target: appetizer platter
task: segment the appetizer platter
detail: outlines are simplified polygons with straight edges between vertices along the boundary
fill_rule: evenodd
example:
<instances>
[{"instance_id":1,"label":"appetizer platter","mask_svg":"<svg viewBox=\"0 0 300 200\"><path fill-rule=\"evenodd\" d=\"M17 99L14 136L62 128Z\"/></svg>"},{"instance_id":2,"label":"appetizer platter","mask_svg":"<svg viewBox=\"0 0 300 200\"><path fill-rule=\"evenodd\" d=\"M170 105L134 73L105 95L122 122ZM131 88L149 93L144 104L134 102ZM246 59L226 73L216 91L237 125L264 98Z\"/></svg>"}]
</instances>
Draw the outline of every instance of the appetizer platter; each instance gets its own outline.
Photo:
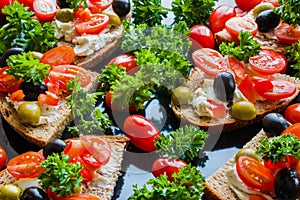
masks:
<instances>
[{"instance_id":1,"label":"appetizer platter","mask_svg":"<svg viewBox=\"0 0 300 200\"><path fill-rule=\"evenodd\" d=\"M299 165L296 146L287 156L289 161L279 158L288 169L293 188L285 188L296 192L288 194L281 189L283 176L274 181L275 171L270 172L265 187L248 184L250 172L238 169L246 166L249 160L247 152L238 151L235 163L231 157L242 147L253 147L252 152L256 151L259 140L268 136L272 147L270 132L279 135L287 129L286 133L298 134L297 124L300 120L298 116L300 83L299 76L299 19L297 7L288 0L282 1L258 0L249 5L245 0L194 2L169 1L165 2L132 0L132 8L128 8L129 2L121 0L56 1L55 14L48 13L54 1L50 0L44 1L49 20L39 15L40 0L32 0L32 7L23 9L30 1L17 0L7 3L2 11L9 25L1 27L5 31L14 25L12 18L16 9L33 24L40 20L42 27L55 27L56 45L42 50L26 49L29 42L17 35L11 42L13 50L7 49L1 58L3 83L11 83L5 85L0 100L0 109L2 113L0 151L1 162L0 197L24 200L40 193L40 199L66 200L70 199L112 199L116 200L131 199L246 199L259 198L263 199L284 198L296 199L300 190ZM236 166L239 178L249 187L245 190L239 187L242 183L231 182L231 175L224 171L229 166ZM103 32L98 35L79 29L96 25ZM265 158L266 152L259 147L255 156ZM284 14L288 9L296 12L296 16L290 17ZM296 145L300 142L298 138L286 138ZM104 52L98 49L97 45L104 46ZM67 173L61 166L69 168ZM251 161L255 166L259 162ZM71 7L66 9L64 3ZM55 40L48 38L47 42Z\"/></svg>"}]
</instances>

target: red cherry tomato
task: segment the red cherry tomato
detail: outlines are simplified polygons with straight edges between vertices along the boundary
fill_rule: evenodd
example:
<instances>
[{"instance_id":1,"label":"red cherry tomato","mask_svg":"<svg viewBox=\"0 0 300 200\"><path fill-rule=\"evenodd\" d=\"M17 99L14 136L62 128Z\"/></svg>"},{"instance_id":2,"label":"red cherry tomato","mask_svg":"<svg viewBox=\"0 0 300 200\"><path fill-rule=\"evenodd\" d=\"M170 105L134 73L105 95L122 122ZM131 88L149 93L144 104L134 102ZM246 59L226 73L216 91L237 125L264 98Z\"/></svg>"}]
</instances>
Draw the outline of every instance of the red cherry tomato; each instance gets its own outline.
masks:
<instances>
[{"instance_id":1,"label":"red cherry tomato","mask_svg":"<svg viewBox=\"0 0 300 200\"><path fill-rule=\"evenodd\" d=\"M39 20L44 21L50 21L55 17L57 10L57 5L55 0L34 0L33 3L33 9L36 16Z\"/></svg>"},{"instance_id":2,"label":"red cherry tomato","mask_svg":"<svg viewBox=\"0 0 300 200\"><path fill-rule=\"evenodd\" d=\"M159 177L159 176L164 174L164 172L167 176L169 181L171 182L174 180L173 175L173 174L178 172L180 168L181 168L187 165L187 163L181 159L171 158L161 157L163 158L157 158L154 162L152 166L152 173L154 176L155 177Z\"/></svg>"},{"instance_id":3,"label":"red cherry tomato","mask_svg":"<svg viewBox=\"0 0 300 200\"><path fill-rule=\"evenodd\" d=\"M202 25L194 25L190 30L189 36L192 41L192 47L190 47L194 50L196 50L200 48L209 48L213 49L215 44L214 38L212 33L210 29L206 26Z\"/></svg>"},{"instance_id":4,"label":"red cherry tomato","mask_svg":"<svg viewBox=\"0 0 300 200\"><path fill-rule=\"evenodd\" d=\"M29 151L13 158L7 163L7 170L13 177L18 178L35 178L40 174L43 169L40 165L41 165L41 162L45 159L41 153L37 152Z\"/></svg>"},{"instance_id":5,"label":"red cherry tomato","mask_svg":"<svg viewBox=\"0 0 300 200\"><path fill-rule=\"evenodd\" d=\"M105 101L106 107L107 105L110 109L121 112L125 112L127 111L132 112L136 110L136 106L133 104L129 106L129 109L128 107L123 109L121 109L121 105L115 105L115 103L113 103L113 92L114 91L110 90L106 93L105 97Z\"/></svg>"},{"instance_id":6,"label":"red cherry tomato","mask_svg":"<svg viewBox=\"0 0 300 200\"><path fill-rule=\"evenodd\" d=\"M218 32L223 30L225 28L225 24L227 20L235 16L236 16L236 10L234 7L225 5L222 5L214 9L209 18L209 25L210 29L212 32L214 34Z\"/></svg>"},{"instance_id":7,"label":"red cherry tomato","mask_svg":"<svg viewBox=\"0 0 300 200\"><path fill-rule=\"evenodd\" d=\"M213 117L217 119L220 118L225 118L227 113L224 104L217 103L216 101L209 99L207 101L210 105L210 110L212 111L213 115Z\"/></svg>"},{"instance_id":8,"label":"red cherry tomato","mask_svg":"<svg viewBox=\"0 0 300 200\"><path fill-rule=\"evenodd\" d=\"M7 156L6 151L2 148L4 147L0 146L0 170L3 169L3 168L6 164L7 160Z\"/></svg>"},{"instance_id":9,"label":"red cherry tomato","mask_svg":"<svg viewBox=\"0 0 300 200\"><path fill-rule=\"evenodd\" d=\"M285 56L281 54L271 50L260 50L260 51L259 55L249 58L249 63L252 69L253 70L258 73L262 75L272 75L283 71L287 68L288 62Z\"/></svg>"},{"instance_id":10,"label":"red cherry tomato","mask_svg":"<svg viewBox=\"0 0 300 200\"><path fill-rule=\"evenodd\" d=\"M273 5L273 6L278 7L282 5L278 3L278 0L263 0L263 2L266 2L274 4Z\"/></svg>"},{"instance_id":11,"label":"red cherry tomato","mask_svg":"<svg viewBox=\"0 0 300 200\"><path fill-rule=\"evenodd\" d=\"M112 4L113 0L89 0L89 2L94 4L98 4L102 10L105 10L106 9Z\"/></svg>"},{"instance_id":12,"label":"red cherry tomato","mask_svg":"<svg viewBox=\"0 0 300 200\"><path fill-rule=\"evenodd\" d=\"M274 87L271 80L269 79L256 76L254 76L252 77L253 85L255 90L258 94L262 92L266 92L273 91Z\"/></svg>"},{"instance_id":13,"label":"red cherry tomato","mask_svg":"<svg viewBox=\"0 0 300 200\"><path fill-rule=\"evenodd\" d=\"M235 2L239 8L240 8L245 11L249 11L251 10L257 5L263 1L261 0L253 0L249 1L245 0L235 0Z\"/></svg>"},{"instance_id":14,"label":"red cherry tomato","mask_svg":"<svg viewBox=\"0 0 300 200\"><path fill-rule=\"evenodd\" d=\"M109 22L109 18L107 15L99 14L92 14L90 20L82 19L80 18L75 21L75 24L74 22L76 32L80 35L85 34L83 33L90 34L98 34L102 31L108 26Z\"/></svg>"},{"instance_id":15,"label":"red cherry tomato","mask_svg":"<svg viewBox=\"0 0 300 200\"><path fill-rule=\"evenodd\" d=\"M284 130L281 135L286 134L293 134L298 137L299 140L300 138L300 123L297 123L293 124Z\"/></svg>"},{"instance_id":16,"label":"red cherry tomato","mask_svg":"<svg viewBox=\"0 0 300 200\"><path fill-rule=\"evenodd\" d=\"M238 86L238 88L241 92L250 102L255 103L259 96L257 94L253 84L253 79L250 75L246 75L245 77Z\"/></svg>"},{"instance_id":17,"label":"red cherry tomato","mask_svg":"<svg viewBox=\"0 0 300 200\"><path fill-rule=\"evenodd\" d=\"M42 62L40 63L48 64L52 66L60 65L69 64L73 63L75 59L75 53L73 48L68 46L58 46L44 53L40 61Z\"/></svg>"},{"instance_id":18,"label":"red cherry tomato","mask_svg":"<svg viewBox=\"0 0 300 200\"><path fill-rule=\"evenodd\" d=\"M8 74L7 74L6 70L10 68L7 66L8 67L1 68L0 71L0 92L5 93L11 93L17 91L19 88L20 83L21 85L22 80L16 81L14 77Z\"/></svg>"},{"instance_id":19,"label":"red cherry tomato","mask_svg":"<svg viewBox=\"0 0 300 200\"><path fill-rule=\"evenodd\" d=\"M140 115L130 115L125 119L123 128L126 135L126 136L130 138L130 142L137 147L143 150L148 152L152 152L156 150L154 140L156 138L159 136L160 132L156 125L146 118Z\"/></svg>"},{"instance_id":20,"label":"red cherry tomato","mask_svg":"<svg viewBox=\"0 0 300 200\"><path fill-rule=\"evenodd\" d=\"M246 185L255 189L266 191L273 191L274 187L274 176L271 170L267 168L262 164L258 161L250 157L246 156L240 156L237 161L236 164L237 173L240 178Z\"/></svg>"},{"instance_id":21,"label":"red cherry tomato","mask_svg":"<svg viewBox=\"0 0 300 200\"><path fill-rule=\"evenodd\" d=\"M198 67L199 68L205 73L212 76L216 76L218 73L227 71L228 68L225 61L224 57L217 51L213 49L207 48L202 48L193 52L192 55L193 60L197 68Z\"/></svg>"},{"instance_id":22,"label":"red cherry tomato","mask_svg":"<svg viewBox=\"0 0 300 200\"><path fill-rule=\"evenodd\" d=\"M293 124L296 123L300 123L300 103L297 103L290 105L286 108L284 112L284 116L286 120Z\"/></svg>"},{"instance_id":23,"label":"red cherry tomato","mask_svg":"<svg viewBox=\"0 0 300 200\"><path fill-rule=\"evenodd\" d=\"M241 62L235 58L231 57L228 57L226 58L227 64L232 72L233 72L235 79L236 83L239 85L244 78L245 78L246 74L245 69L245 65Z\"/></svg>"},{"instance_id":24,"label":"red cherry tomato","mask_svg":"<svg viewBox=\"0 0 300 200\"><path fill-rule=\"evenodd\" d=\"M73 194L67 197L63 198L63 200L84 200L82 199L91 200L99 200L101 199L93 195L89 194Z\"/></svg>"},{"instance_id":25,"label":"red cherry tomato","mask_svg":"<svg viewBox=\"0 0 300 200\"><path fill-rule=\"evenodd\" d=\"M92 15L91 11L87 8L84 9L83 7L79 7L79 9L75 12L74 13L74 17L77 19L86 20L84 21L89 21L91 19L91 15Z\"/></svg>"},{"instance_id":26,"label":"red cherry tomato","mask_svg":"<svg viewBox=\"0 0 300 200\"><path fill-rule=\"evenodd\" d=\"M136 57L132 55L128 54L124 54L117 56L113 58L113 59L109 61L108 65L115 64L119 67L120 66L121 66L127 69L126 70L127 74L132 75L134 75L139 69L139 67L136 62Z\"/></svg>"},{"instance_id":27,"label":"red cherry tomato","mask_svg":"<svg viewBox=\"0 0 300 200\"><path fill-rule=\"evenodd\" d=\"M1 0L0 3L0 12L2 15L2 9L6 6L11 4L16 0Z\"/></svg>"},{"instance_id":28,"label":"red cherry tomato","mask_svg":"<svg viewBox=\"0 0 300 200\"><path fill-rule=\"evenodd\" d=\"M300 27L295 28L291 25L285 24L287 23L282 23L279 27L274 30L274 33L275 35L281 43L287 44L290 45L294 43L299 41L300 39Z\"/></svg>"},{"instance_id":29,"label":"red cherry tomato","mask_svg":"<svg viewBox=\"0 0 300 200\"><path fill-rule=\"evenodd\" d=\"M12 101L18 101L19 102L23 100L25 96L25 93L24 95L23 90L18 90L14 92L9 97L9 99Z\"/></svg>"},{"instance_id":30,"label":"red cherry tomato","mask_svg":"<svg viewBox=\"0 0 300 200\"><path fill-rule=\"evenodd\" d=\"M240 32L242 31L246 31L250 32L253 36L255 36L258 30L258 26L257 26L256 22L248 18L240 17L233 17L226 21L225 26L226 29L229 34L230 34L234 41L238 42L239 41L238 37Z\"/></svg>"},{"instance_id":31,"label":"red cherry tomato","mask_svg":"<svg viewBox=\"0 0 300 200\"><path fill-rule=\"evenodd\" d=\"M287 168L291 167L296 164L297 160L292 156L285 156L285 161L278 161L275 163L272 162L272 160L264 161L264 166L271 170L274 174L278 171L283 168L284 168L288 167Z\"/></svg>"},{"instance_id":32,"label":"red cherry tomato","mask_svg":"<svg viewBox=\"0 0 300 200\"><path fill-rule=\"evenodd\" d=\"M17 0L19 3L24 5L25 6L31 8L28 10L33 11L34 11L33 8L33 1L35 0Z\"/></svg>"},{"instance_id":33,"label":"red cherry tomato","mask_svg":"<svg viewBox=\"0 0 300 200\"><path fill-rule=\"evenodd\" d=\"M38 103L40 104L44 104L52 106L57 106L59 102L59 97L56 95L50 92L45 93L47 94L40 94L38 97Z\"/></svg>"}]
</instances>

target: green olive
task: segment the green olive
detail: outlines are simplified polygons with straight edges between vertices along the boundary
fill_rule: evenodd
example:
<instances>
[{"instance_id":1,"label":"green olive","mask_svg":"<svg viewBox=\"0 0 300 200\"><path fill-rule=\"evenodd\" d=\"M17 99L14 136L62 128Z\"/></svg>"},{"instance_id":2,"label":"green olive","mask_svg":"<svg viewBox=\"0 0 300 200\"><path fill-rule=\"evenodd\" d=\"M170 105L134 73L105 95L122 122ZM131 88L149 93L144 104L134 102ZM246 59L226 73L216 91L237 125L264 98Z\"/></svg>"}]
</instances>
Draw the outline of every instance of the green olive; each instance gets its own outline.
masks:
<instances>
[{"instance_id":1,"label":"green olive","mask_svg":"<svg viewBox=\"0 0 300 200\"><path fill-rule=\"evenodd\" d=\"M120 18L115 12L111 11L103 11L102 14L107 15L109 18L109 23L111 26L115 26L115 27L120 25L121 24L121 20Z\"/></svg>"},{"instance_id":2,"label":"green olive","mask_svg":"<svg viewBox=\"0 0 300 200\"><path fill-rule=\"evenodd\" d=\"M233 104L231 112L231 114L234 118L242 120L251 120L255 118L257 113L256 108L254 104L248 101L240 101L238 102Z\"/></svg>"},{"instance_id":3,"label":"green olive","mask_svg":"<svg viewBox=\"0 0 300 200\"><path fill-rule=\"evenodd\" d=\"M255 19L256 18L260 12L267 10L273 10L275 8L273 4L268 2L264 2L262 3L261 3L254 7L253 11L253 15Z\"/></svg>"},{"instance_id":4,"label":"green olive","mask_svg":"<svg viewBox=\"0 0 300 200\"><path fill-rule=\"evenodd\" d=\"M19 118L21 122L26 123L32 124L33 125L37 125L39 121L41 115L41 111L40 107L37 103L33 102L24 102L18 107L17 112Z\"/></svg>"},{"instance_id":5,"label":"green olive","mask_svg":"<svg viewBox=\"0 0 300 200\"><path fill-rule=\"evenodd\" d=\"M12 184L8 184L3 186L2 186L0 190L0 199L3 200L20 200L20 196L22 192L22 189L16 185Z\"/></svg>"},{"instance_id":6,"label":"green olive","mask_svg":"<svg viewBox=\"0 0 300 200\"><path fill-rule=\"evenodd\" d=\"M59 9L56 14L56 19L62 22L68 22L73 20L74 18L74 14L72 9L68 8L62 8L64 9Z\"/></svg>"},{"instance_id":7,"label":"green olive","mask_svg":"<svg viewBox=\"0 0 300 200\"><path fill-rule=\"evenodd\" d=\"M261 160L257 154L256 153L254 149L250 148L243 148L239 150L235 155L235 161L237 161L240 156L247 156L255 159L256 160L261 161Z\"/></svg>"},{"instance_id":8,"label":"green olive","mask_svg":"<svg viewBox=\"0 0 300 200\"><path fill-rule=\"evenodd\" d=\"M175 88L171 96L171 99L174 105L180 105L189 103L189 102L192 98L192 93L191 89L185 86L180 86L176 88Z\"/></svg>"}]
</instances>

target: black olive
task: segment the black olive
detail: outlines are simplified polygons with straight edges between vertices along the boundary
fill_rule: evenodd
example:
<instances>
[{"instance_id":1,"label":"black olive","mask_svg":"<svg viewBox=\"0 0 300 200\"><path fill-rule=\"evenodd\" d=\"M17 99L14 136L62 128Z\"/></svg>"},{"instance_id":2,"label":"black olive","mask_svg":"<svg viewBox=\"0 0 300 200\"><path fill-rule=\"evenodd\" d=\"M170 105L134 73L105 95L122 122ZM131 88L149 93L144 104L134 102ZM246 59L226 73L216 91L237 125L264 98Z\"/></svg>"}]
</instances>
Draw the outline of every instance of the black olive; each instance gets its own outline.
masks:
<instances>
[{"instance_id":1,"label":"black olive","mask_svg":"<svg viewBox=\"0 0 300 200\"><path fill-rule=\"evenodd\" d=\"M286 119L279 113L270 113L265 116L264 117L262 121L262 125L263 129L267 135L268 137L277 136L281 134L283 130L285 130L289 125Z\"/></svg>"},{"instance_id":2,"label":"black olive","mask_svg":"<svg viewBox=\"0 0 300 200\"><path fill-rule=\"evenodd\" d=\"M70 7L70 3L69 3L65 0L56 0L57 4L60 8L69 8Z\"/></svg>"},{"instance_id":3,"label":"black olive","mask_svg":"<svg viewBox=\"0 0 300 200\"><path fill-rule=\"evenodd\" d=\"M234 93L236 86L234 78L232 74L228 72L222 72L218 74L217 74L214 80L213 85L213 89L215 94L217 98L218 99L224 102L226 101L230 101L233 99Z\"/></svg>"},{"instance_id":4,"label":"black olive","mask_svg":"<svg viewBox=\"0 0 300 200\"><path fill-rule=\"evenodd\" d=\"M35 186L31 186L31 187L26 188L22 193L20 200L50 200L50 199L47 194L44 190L40 188Z\"/></svg>"},{"instance_id":5,"label":"black olive","mask_svg":"<svg viewBox=\"0 0 300 200\"><path fill-rule=\"evenodd\" d=\"M276 197L281 200L296 200L300 192L300 178L298 172L290 168L284 168L282 169L276 173L274 183L274 189Z\"/></svg>"},{"instance_id":6,"label":"black olive","mask_svg":"<svg viewBox=\"0 0 300 200\"><path fill-rule=\"evenodd\" d=\"M125 17L130 11L131 7L130 2L130 0L113 0L112 7L115 13L121 18Z\"/></svg>"},{"instance_id":7,"label":"black olive","mask_svg":"<svg viewBox=\"0 0 300 200\"><path fill-rule=\"evenodd\" d=\"M44 157L47 158L47 156L54 154L52 153L56 153L60 154L63 151L66 146L66 142L62 141L64 140L59 139L55 139L51 141L44 147L43 152Z\"/></svg>"},{"instance_id":8,"label":"black olive","mask_svg":"<svg viewBox=\"0 0 300 200\"><path fill-rule=\"evenodd\" d=\"M258 26L258 30L261 32L267 32L277 27L280 21L280 16L273 12L273 10L267 10L260 12L255 20Z\"/></svg>"},{"instance_id":9,"label":"black olive","mask_svg":"<svg viewBox=\"0 0 300 200\"><path fill-rule=\"evenodd\" d=\"M19 54L21 54L25 51L21 48L15 47L13 47L9 49L2 55L0 62L0 66L1 68L7 66L7 62L6 61L9 56Z\"/></svg>"},{"instance_id":10,"label":"black olive","mask_svg":"<svg viewBox=\"0 0 300 200\"><path fill-rule=\"evenodd\" d=\"M39 94L45 94L48 89L47 90L47 85L44 83L39 84L41 85L35 85L31 82L22 82L20 85L20 89L23 90L24 96L25 94L24 100L29 101L37 101L38 99Z\"/></svg>"}]
</instances>

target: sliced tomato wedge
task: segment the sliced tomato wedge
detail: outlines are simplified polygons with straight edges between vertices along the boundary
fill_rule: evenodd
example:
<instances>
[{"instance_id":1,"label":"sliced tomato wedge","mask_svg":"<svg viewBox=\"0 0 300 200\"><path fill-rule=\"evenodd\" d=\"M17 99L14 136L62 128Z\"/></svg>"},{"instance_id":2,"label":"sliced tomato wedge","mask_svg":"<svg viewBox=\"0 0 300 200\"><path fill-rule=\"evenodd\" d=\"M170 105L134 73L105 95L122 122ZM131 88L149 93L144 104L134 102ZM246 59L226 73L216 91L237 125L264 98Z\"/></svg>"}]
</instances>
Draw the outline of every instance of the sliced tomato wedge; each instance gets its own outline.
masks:
<instances>
[{"instance_id":1,"label":"sliced tomato wedge","mask_svg":"<svg viewBox=\"0 0 300 200\"><path fill-rule=\"evenodd\" d=\"M216 76L218 73L227 71L228 69L228 67L223 56L217 51L213 49L207 48L202 48L193 52L192 57L194 62L197 68L198 67L199 68L205 73L212 76Z\"/></svg>"},{"instance_id":2,"label":"sliced tomato wedge","mask_svg":"<svg viewBox=\"0 0 300 200\"><path fill-rule=\"evenodd\" d=\"M272 162L272 160L264 161L264 166L273 171L274 174L278 171L283 168L284 168L288 167L287 168L291 167L297 163L297 160L292 156L285 156L285 160L283 161L278 161L275 163Z\"/></svg>"},{"instance_id":3,"label":"sliced tomato wedge","mask_svg":"<svg viewBox=\"0 0 300 200\"><path fill-rule=\"evenodd\" d=\"M8 162L7 166L7 170L9 174L16 178L33 178L37 177L42 171L44 169L40 166L42 161L45 160L45 159L41 153L37 152L29 151L13 158Z\"/></svg>"},{"instance_id":4,"label":"sliced tomato wedge","mask_svg":"<svg viewBox=\"0 0 300 200\"><path fill-rule=\"evenodd\" d=\"M46 94L39 94L38 98L38 102L39 104L43 104L53 106L57 106L59 102L59 97L53 93L49 92L46 92Z\"/></svg>"},{"instance_id":5,"label":"sliced tomato wedge","mask_svg":"<svg viewBox=\"0 0 300 200\"><path fill-rule=\"evenodd\" d=\"M6 93L10 93L14 92L18 90L20 85L22 81L23 80L16 81L14 77L8 74L7 74L6 70L9 69L9 66L5 67L0 69L0 92Z\"/></svg>"},{"instance_id":6,"label":"sliced tomato wedge","mask_svg":"<svg viewBox=\"0 0 300 200\"><path fill-rule=\"evenodd\" d=\"M299 138L300 140L300 123L296 123L294 124L293 124L284 130L281 135L286 134L293 134Z\"/></svg>"},{"instance_id":7,"label":"sliced tomato wedge","mask_svg":"<svg viewBox=\"0 0 300 200\"><path fill-rule=\"evenodd\" d=\"M226 21L225 26L226 29L229 34L230 34L234 41L239 42L238 36L241 31L246 31L250 32L253 36L255 36L258 30L258 26L257 26L256 22L248 18L240 17L233 17Z\"/></svg>"},{"instance_id":8,"label":"sliced tomato wedge","mask_svg":"<svg viewBox=\"0 0 300 200\"><path fill-rule=\"evenodd\" d=\"M57 5L55 0L34 0L33 3L33 9L36 16L39 20L46 21L50 21L55 17L57 10Z\"/></svg>"},{"instance_id":9,"label":"sliced tomato wedge","mask_svg":"<svg viewBox=\"0 0 300 200\"><path fill-rule=\"evenodd\" d=\"M104 10L106 9L112 4L113 0L89 0L91 3L100 5L101 9Z\"/></svg>"},{"instance_id":10,"label":"sliced tomato wedge","mask_svg":"<svg viewBox=\"0 0 300 200\"><path fill-rule=\"evenodd\" d=\"M274 30L274 33L275 35L281 43L287 44L290 45L294 43L299 41L300 39L300 27L295 28L292 26L288 24L284 23L282 23L279 27Z\"/></svg>"},{"instance_id":11,"label":"sliced tomato wedge","mask_svg":"<svg viewBox=\"0 0 300 200\"><path fill-rule=\"evenodd\" d=\"M24 99L25 95L23 92L23 90L16 90L18 91L13 92L9 98L11 101L22 101Z\"/></svg>"},{"instance_id":12,"label":"sliced tomato wedge","mask_svg":"<svg viewBox=\"0 0 300 200\"><path fill-rule=\"evenodd\" d=\"M248 75L245 76L245 77L238 86L238 88L241 92L248 100L249 101L253 103L255 103L258 98L258 94L257 94L255 89L253 83L252 77Z\"/></svg>"},{"instance_id":13,"label":"sliced tomato wedge","mask_svg":"<svg viewBox=\"0 0 300 200\"><path fill-rule=\"evenodd\" d=\"M80 18L75 21L75 24L74 22L76 32L81 35L84 34L98 34L101 32L108 26L109 22L109 18L107 15L101 14L92 14L90 20L87 20L89 21Z\"/></svg>"},{"instance_id":14,"label":"sliced tomato wedge","mask_svg":"<svg viewBox=\"0 0 300 200\"><path fill-rule=\"evenodd\" d=\"M253 84L255 91L259 94L261 92L266 92L273 91L274 87L270 79L260 77L256 76L253 76L252 78ZM257 92L258 91L260 92Z\"/></svg>"},{"instance_id":15,"label":"sliced tomato wedge","mask_svg":"<svg viewBox=\"0 0 300 200\"><path fill-rule=\"evenodd\" d=\"M273 191L274 187L274 176L271 170L266 167L258 161L253 158L246 156L240 156L237 161L236 163L236 167L238 175L240 178L246 185L255 189L266 191Z\"/></svg>"},{"instance_id":16,"label":"sliced tomato wedge","mask_svg":"<svg viewBox=\"0 0 300 200\"><path fill-rule=\"evenodd\" d=\"M235 58L231 57L228 57L226 58L227 64L233 73L235 78L235 80L237 84L238 86L245 77L246 75L245 67L244 63L241 62Z\"/></svg>"},{"instance_id":17,"label":"sliced tomato wedge","mask_svg":"<svg viewBox=\"0 0 300 200\"><path fill-rule=\"evenodd\" d=\"M260 51L259 55L249 58L249 63L251 67L251 69L258 73L262 75L272 75L283 71L287 68L288 62L285 56L281 54L271 50L260 50Z\"/></svg>"},{"instance_id":18,"label":"sliced tomato wedge","mask_svg":"<svg viewBox=\"0 0 300 200\"><path fill-rule=\"evenodd\" d=\"M73 63L75 59L75 53L73 48L68 46L58 46L44 53L40 61L41 63L48 64L52 66L60 65L69 64Z\"/></svg>"}]
</instances>

